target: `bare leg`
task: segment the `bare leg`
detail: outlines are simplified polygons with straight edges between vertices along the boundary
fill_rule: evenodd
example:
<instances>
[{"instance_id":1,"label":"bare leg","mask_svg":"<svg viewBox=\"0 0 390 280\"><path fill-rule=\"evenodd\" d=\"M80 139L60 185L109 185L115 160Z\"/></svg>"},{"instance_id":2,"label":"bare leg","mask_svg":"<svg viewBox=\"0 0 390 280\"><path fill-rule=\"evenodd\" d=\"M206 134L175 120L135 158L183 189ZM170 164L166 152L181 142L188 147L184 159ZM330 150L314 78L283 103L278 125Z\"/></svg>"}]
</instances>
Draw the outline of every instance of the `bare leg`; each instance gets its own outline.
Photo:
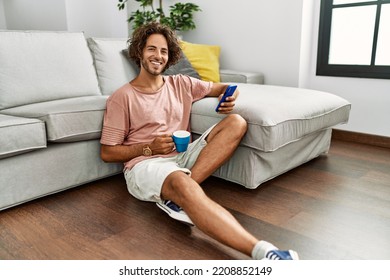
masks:
<instances>
[{"instance_id":1,"label":"bare leg","mask_svg":"<svg viewBox=\"0 0 390 280\"><path fill-rule=\"evenodd\" d=\"M162 190L162 197L173 201L182 207L193 222L199 229L211 237L226 245L231 247L251 257L251 252L258 240L243 228L233 216L225 209L208 197L198 183L186 174L180 171L177 171L170 174L165 181Z\"/></svg>"},{"instance_id":2,"label":"bare leg","mask_svg":"<svg viewBox=\"0 0 390 280\"><path fill-rule=\"evenodd\" d=\"M162 192L162 197L173 201L182 207L197 227L205 233L222 243L250 256L253 248L258 241L255 237L245 230L229 212L218 204L206 196L199 184L209 176L220 166L231 157L246 131L247 125L245 121L238 115L233 114L227 117L214 127L207 138L208 144L202 151L192 169L192 173L191 177L180 171L174 172L168 176L163 185Z\"/></svg>"},{"instance_id":3,"label":"bare leg","mask_svg":"<svg viewBox=\"0 0 390 280\"><path fill-rule=\"evenodd\" d=\"M202 182L231 157L245 134L247 129L247 123L242 117L236 114L229 115L214 127L206 139L208 143L205 148L201 152L197 160L191 170L191 177L200 184Z\"/></svg>"}]
</instances>

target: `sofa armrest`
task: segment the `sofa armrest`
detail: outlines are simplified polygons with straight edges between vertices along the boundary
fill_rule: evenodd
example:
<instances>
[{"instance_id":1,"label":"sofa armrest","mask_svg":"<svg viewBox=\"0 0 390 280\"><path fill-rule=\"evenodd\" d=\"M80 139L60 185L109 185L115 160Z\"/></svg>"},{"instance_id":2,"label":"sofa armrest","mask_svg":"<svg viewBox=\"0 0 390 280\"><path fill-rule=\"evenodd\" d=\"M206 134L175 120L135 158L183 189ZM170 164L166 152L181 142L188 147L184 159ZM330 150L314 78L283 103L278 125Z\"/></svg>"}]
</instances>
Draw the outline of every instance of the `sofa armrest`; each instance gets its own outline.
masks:
<instances>
[{"instance_id":1,"label":"sofa armrest","mask_svg":"<svg viewBox=\"0 0 390 280\"><path fill-rule=\"evenodd\" d=\"M264 76L262 73L256 72L258 73L252 72L243 72L234 70L224 69L220 69L220 76L221 82L232 83L244 83L263 84L264 82Z\"/></svg>"}]
</instances>

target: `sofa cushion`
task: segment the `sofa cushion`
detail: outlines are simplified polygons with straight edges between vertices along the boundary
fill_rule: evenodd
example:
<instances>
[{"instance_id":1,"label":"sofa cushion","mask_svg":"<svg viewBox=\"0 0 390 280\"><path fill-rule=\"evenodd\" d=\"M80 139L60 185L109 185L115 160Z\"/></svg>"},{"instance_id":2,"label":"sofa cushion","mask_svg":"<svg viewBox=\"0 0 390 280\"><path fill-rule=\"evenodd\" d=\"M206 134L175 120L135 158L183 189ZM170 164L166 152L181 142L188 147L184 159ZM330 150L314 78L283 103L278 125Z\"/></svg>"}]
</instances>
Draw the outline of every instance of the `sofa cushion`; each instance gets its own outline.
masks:
<instances>
[{"instance_id":1,"label":"sofa cushion","mask_svg":"<svg viewBox=\"0 0 390 280\"><path fill-rule=\"evenodd\" d=\"M195 44L184 41L181 41L181 45L183 52L190 62L193 67L199 74L202 80L216 82L220 82L219 65L220 47L215 45L211 45Z\"/></svg>"},{"instance_id":2,"label":"sofa cushion","mask_svg":"<svg viewBox=\"0 0 390 280\"><path fill-rule=\"evenodd\" d=\"M135 64L131 64L122 53L122 50L126 48L127 44L127 39L92 38L88 38L88 44L93 56L100 87L103 95L110 95L117 89L134 78L138 74L138 70Z\"/></svg>"},{"instance_id":3,"label":"sofa cushion","mask_svg":"<svg viewBox=\"0 0 390 280\"><path fill-rule=\"evenodd\" d=\"M268 152L274 151L292 142L297 141L306 135L343 123L348 121L351 104L342 98L332 94L324 92L306 89L264 85L252 84L238 84L238 89L240 93L235 105L234 112L244 117L248 123L248 130L240 145L253 148L261 151ZM225 115L215 113L214 109L218 103L217 98L205 98L194 103L191 116L191 128L193 132L199 134L205 131L209 127L222 119Z\"/></svg>"},{"instance_id":4,"label":"sofa cushion","mask_svg":"<svg viewBox=\"0 0 390 280\"><path fill-rule=\"evenodd\" d=\"M37 119L33 119L23 118L11 116L0 114L0 159L8 157L38 149L45 148L46 146L46 142L45 123Z\"/></svg>"},{"instance_id":5,"label":"sofa cushion","mask_svg":"<svg viewBox=\"0 0 390 280\"><path fill-rule=\"evenodd\" d=\"M99 90L96 72L93 65L93 60L85 39L83 33L28 31L0 31L0 109L8 108L22 105L59 99L91 95L101 95Z\"/></svg>"},{"instance_id":6,"label":"sofa cushion","mask_svg":"<svg viewBox=\"0 0 390 280\"><path fill-rule=\"evenodd\" d=\"M90 96L88 97L82 97L45 102L32 104L13 108L1 111L5 114L11 114L17 116L40 119L46 123L47 137L48 141L57 142L69 142L93 139L99 139L101 134L102 123L106 102L107 96Z\"/></svg>"},{"instance_id":7,"label":"sofa cushion","mask_svg":"<svg viewBox=\"0 0 390 280\"><path fill-rule=\"evenodd\" d=\"M257 72L247 72L228 69L220 69L220 78L222 83L243 83L260 84L264 84L264 77L263 73Z\"/></svg>"},{"instance_id":8,"label":"sofa cushion","mask_svg":"<svg viewBox=\"0 0 390 280\"><path fill-rule=\"evenodd\" d=\"M164 71L164 75L174 75L181 74L190 76L198 79L202 79L201 78L199 74L193 67L183 52L182 56L178 62L174 65L173 65Z\"/></svg>"}]
</instances>

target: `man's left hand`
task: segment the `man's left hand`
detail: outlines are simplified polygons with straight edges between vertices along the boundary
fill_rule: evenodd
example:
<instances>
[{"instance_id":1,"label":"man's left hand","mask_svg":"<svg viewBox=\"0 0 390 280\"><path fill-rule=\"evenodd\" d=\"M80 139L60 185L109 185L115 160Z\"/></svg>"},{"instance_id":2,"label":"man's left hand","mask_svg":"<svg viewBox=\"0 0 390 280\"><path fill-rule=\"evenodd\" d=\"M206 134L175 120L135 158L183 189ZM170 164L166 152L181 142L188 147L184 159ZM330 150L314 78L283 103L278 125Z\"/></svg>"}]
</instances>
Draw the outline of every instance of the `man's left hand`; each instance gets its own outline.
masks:
<instances>
[{"instance_id":1,"label":"man's left hand","mask_svg":"<svg viewBox=\"0 0 390 280\"><path fill-rule=\"evenodd\" d=\"M234 95L233 96L227 97L225 102L222 103L218 111L218 113L227 114L231 113L233 111L235 104L235 99L236 99ZM220 100L222 98L223 94L221 94L218 99Z\"/></svg>"}]
</instances>

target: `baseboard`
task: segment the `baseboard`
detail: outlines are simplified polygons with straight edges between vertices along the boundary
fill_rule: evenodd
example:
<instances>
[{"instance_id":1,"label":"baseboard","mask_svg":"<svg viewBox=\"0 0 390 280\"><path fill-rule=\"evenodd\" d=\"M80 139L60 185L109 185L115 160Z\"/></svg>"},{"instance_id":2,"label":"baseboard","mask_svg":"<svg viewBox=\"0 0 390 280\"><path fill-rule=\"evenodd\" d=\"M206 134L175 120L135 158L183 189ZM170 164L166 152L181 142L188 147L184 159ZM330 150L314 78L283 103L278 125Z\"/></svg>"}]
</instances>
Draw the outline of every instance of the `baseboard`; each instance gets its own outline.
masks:
<instances>
[{"instance_id":1,"label":"baseboard","mask_svg":"<svg viewBox=\"0 0 390 280\"><path fill-rule=\"evenodd\" d=\"M387 148L390 148L390 137L368 134L355 132L333 129L332 132L332 139L358 143Z\"/></svg>"}]
</instances>

